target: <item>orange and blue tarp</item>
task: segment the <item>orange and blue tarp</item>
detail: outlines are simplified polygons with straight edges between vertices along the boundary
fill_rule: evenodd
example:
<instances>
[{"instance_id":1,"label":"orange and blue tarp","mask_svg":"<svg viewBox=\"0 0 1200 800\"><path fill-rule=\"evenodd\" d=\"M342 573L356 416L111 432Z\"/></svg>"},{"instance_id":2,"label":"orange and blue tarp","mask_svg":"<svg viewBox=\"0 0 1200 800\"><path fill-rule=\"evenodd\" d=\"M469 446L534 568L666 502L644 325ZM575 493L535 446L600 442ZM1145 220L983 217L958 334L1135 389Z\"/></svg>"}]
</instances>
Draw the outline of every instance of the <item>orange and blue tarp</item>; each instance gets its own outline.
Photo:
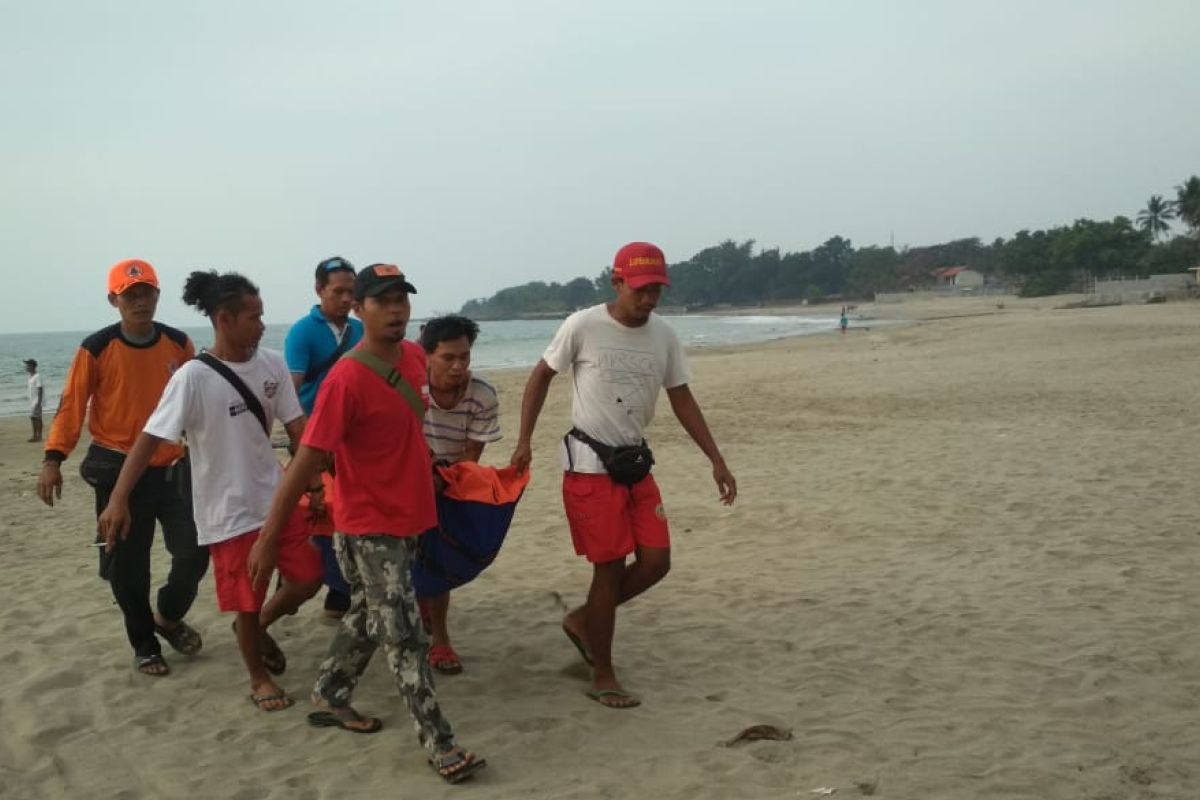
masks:
<instances>
[{"instance_id":1,"label":"orange and blue tarp","mask_svg":"<svg viewBox=\"0 0 1200 800\"><path fill-rule=\"evenodd\" d=\"M437 469L447 485L437 498L439 526L422 534L413 568L414 589L418 598L435 597L470 582L495 560L505 539L517 505L530 479L529 471L518 477L515 467L498 469L467 461Z\"/></svg>"}]
</instances>

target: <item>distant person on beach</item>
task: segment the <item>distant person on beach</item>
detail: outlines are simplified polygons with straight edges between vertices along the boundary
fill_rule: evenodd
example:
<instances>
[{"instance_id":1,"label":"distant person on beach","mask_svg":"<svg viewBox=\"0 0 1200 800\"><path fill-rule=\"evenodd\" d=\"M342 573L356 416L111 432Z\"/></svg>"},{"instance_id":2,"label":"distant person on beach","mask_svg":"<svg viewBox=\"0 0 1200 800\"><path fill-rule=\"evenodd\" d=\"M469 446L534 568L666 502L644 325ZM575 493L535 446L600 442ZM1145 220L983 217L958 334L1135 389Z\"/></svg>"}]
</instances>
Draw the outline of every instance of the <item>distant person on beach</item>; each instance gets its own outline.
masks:
<instances>
[{"instance_id":1,"label":"distant person on beach","mask_svg":"<svg viewBox=\"0 0 1200 800\"><path fill-rule=\"evenodd\" d=\"M280 589L266 601L266 584L253 585L246 561L265 519L283 472L271 443L271 421L280 420L293 442L298 441L306 422L282 355L257 347L265 328L262 321L263 305L256 286L238 273L194 272L188 276L182 299L211 319L215 335L213 347L178 369L168 383L160 401L131 450L98 526L109 547L118 546L130 530L130 493L157 448L186 436L191 454L195 520L201 543L210 546L218 605L222 613L236 612L234 627L239 648L250 676L251 700L261 711L279 711L295 704L271 677L285 671L286 659L266 628L314 595L321 585L321 559L308 540L305 514L293 504L278 539L278 567L283 580Z\"/></svg>"},{"instance_id":2,"label":"distant person on beach","mask_svg":"<svg viewBox=\"0 0 1200 800\"><path fill-rule=\"evenodd\" d=\"M344 353L361 341L363 334L362 322L350 316L353 299L353 286L356 270L348 260L337 256L320 261L315 270L315 289L319 302L289 329L285 340L284 355L304 412L311 417L320 386L331 368ZM328 589L324 603L326 617L339 619L350 606L349 588L337 565L330 536L318 535L312 538L322 556L325 571L324 580ZM326 505L332 505L334 498L326 498Z\"/></svg>"},{"instance_id":3,"label":"distant person on beach","mask_svg":"<svg viewBox=\"0 0 1200 800\"><path fill-rule=\"evenodd\" d=\"M523 471L531 462L532 435L553 377L566 370L572 371L572 427L559 449L564 470L563 498L575 551L593 564L593 576L586 602L565 615L563 629L593 670L593 687L587 696L610 708L631 708L641 703L619 683L610 657L617 608L663 579L670 567L670 537L660 492L650 471L653 460L642 434L653 417L659 390L664 387L676 418L710 461L721 501L728 506L736 499L736 483L687 384L691 378L677 334L662 318L652 313L669 282L664 253L653 244L638 242L621 247L613 262L612 279L616 300L573 313L565 320L529 378L523 395L519 438L510 462ZM636 559L627 567L625 558L632 553Z\"/></svg>"},{"instance_id":4,"label":"distant person on beach","mask_svg":"<svg viewBox=\"0 0 1200 800\"><path fill-rule=\"evenodd\" d=\"M839 322L839 326L841 334L845 334L848 327L848 321L847 310L844 306L841 311Z\"/></svg>"},{"instance_id":5,"label":"distant person on beach","mask_svg":"<svg viewBox=\"0 0 1200 800\"><path fill-rule=\"evenodd\" d=\"M58 411L52 422L36 491L43 502L52 506L62 494L61 465L76 447L85 421L93 440L80 466L81 477L94 488L97 516L107 506L122 466L173 373L194 356L193 344L185 333L154 321L160 287L154 268L144 260L126 260L110 268L107 284L108 301L120 314L120 322L85 337L69 369ZM169 673L156 633L181 654L194 655L203 647L200 634L184 621L208 566L208 550L198 544L192 509L188 459L184 448L172 442L159 445L146 455L147 470L128 492L130 521L127 536L113 548L100 552L100 574L108 580L122 615L138 672L159 676ZM156 519L172 559L169 576L156 595L157 612L152 612L149 598L151 582L150 557Z\"/></svg>"},{"instance_id":6,"label":"distant person on beach","mask_svg":"<svg viewBox=\"0 0 1200 800\"><path fill-rule=\"evenodd\" d=\"M395 265L374 264L357 273L354 284L354 311L364 324L364 340L331 369L294 459L279 488L260 537L251 553L251 575L261 585L279 556L285 523L312 475L332 456L335 461L334 545L341 568L351 587L351 606L339 624L321 664L312 697L319 710L309 715L310 725L372 734L382 727L381 720L360 715L351 704L354 688L377 648L383 648L387 664L417 729L419 742L429 752L429 764L446 780L455 784L485 765L485 760L459 747L438 703L412 583L412 561L418 536L437 524L431 463L422 428L428 394L425 355L420 347L404 339L411 312L410 295L417 291Z\"/></svg>"},{"instance_id":7,"label":"distant person on beach","mask_svg":"<svg viewBox=\"0 0 1200 800\"><path fill-rule=\"evenodd\" d=\"M30 415L32 427L32 434L29 442L41 442L43 431L43 421L44 389L42 380L38 371L38 362L34 359L26 359L24 363L26 371L29 376L28 383L28 388L31 411Z\"/></svg>"},{"instance_id":8,"label":"distant person on beach","mask_svg":"<svg viewBox=\"0 0 1200 800\"><path fill-rule=\"evenodd\" d=\"M431 319L421 329L420 342L428 358L429 405L424 422L424 435L435 465L448 465L466 461L478 462L486 445L500 439L498 395L494 387L481 377L472 374L470 368L472 347L479 333L478 324L466 317L450 315ZM449 592L424 600L422 610L428 612L432 640L429 655L430 665L439 672L453 675L462 671L462 664L450 641L447 624L450 596Z\"/></svg>"}]
</instances>

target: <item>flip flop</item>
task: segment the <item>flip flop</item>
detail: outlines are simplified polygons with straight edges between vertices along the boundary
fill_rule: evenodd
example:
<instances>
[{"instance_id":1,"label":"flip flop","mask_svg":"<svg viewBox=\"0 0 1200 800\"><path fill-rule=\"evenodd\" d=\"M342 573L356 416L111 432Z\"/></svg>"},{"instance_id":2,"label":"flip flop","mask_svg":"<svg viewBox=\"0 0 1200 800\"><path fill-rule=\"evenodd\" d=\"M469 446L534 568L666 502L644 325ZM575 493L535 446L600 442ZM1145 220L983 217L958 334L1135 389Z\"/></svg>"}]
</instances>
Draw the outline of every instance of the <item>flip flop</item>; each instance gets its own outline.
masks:
<instances>
[{"instance_id":1,"label":"flip flop","mask_svg":"<svg viewBox=\"0 0 1200 800\"><path fill-rule=\"evenodd\" d=\"M428 651L427 660L433 669L442 674L460 674L463 670L463 666L457 654L451 646L434 646Z\"/></svg>"},{"instance_id":2,"label":"flip flop","mask_svg":"<svg viewBox=\"0 0 1200 800\"><path fill-rule=\"evenodd\" d=\"M383 728L382 719L363 716L353 708L346 707L344 708L334 708L312 712L307 717L308 723L314 727L332 727L358 734L374 734ZM370 722L366 728L347 725L351 722Z\"/></svg>"},{"instance_id":3,"label":"flip flop","mask_svg":"<svg viewBox=\"0 0 1200 800\"><path fill-rule=\"evenodd\" d=\"M587 697L608 708L623 710L637 707L641 705L641 701L623 690L591 690L586 693ZM625 701L621 703L613 703L605 702L605 698L612 698Z\"/></svg>"},{"instance_id":4,"label":"flip flop","mask_svg":"<svg viewBox=\"0 0 1200 800\"><path fill-rule=\"evenodd\" d=\"M154 654L145 656L135 656L134 663L135 670L141 674L153 677L163 677L169 674L170 668L161 654Z\"/></svg>"},{"instance_id":5,"label":"flip flop","mask_svg":"<svg viewBox=\"0 0 1200 800\"><path fill-rule=\"evenodd\" d=\"M191 656L196 654L201 650L203 643L199 632L181 619L176 624L174 628L168 629L156 623L154 627L156 633L160 636L177 652L181 654Z\"/></svg>"},{"instance_id":6,"label":"flip flop","mask_svg":"<svg viewBox=\"0 0 1200 800\"><path fill-rule=\"evenodd\" d=\"M474 754L459 747L455 748L428 758L428 763L443 779L452 784L456 784L466 779L487 765L486 759L480 758Z\"/></svg>"},{"instance_id":7,"label":"flip flop","mask_svg":"<svg viewBox=\"0 0 1200 800\"><path fill-rule=\"evenodd\" d=\"M267 695L250 695L250 700L262 711L270 713L284 710L293 706L295 702L292 698L283 693ZM264 704L276 701L286 701L284 705L276 708L268 708Z\"/></svg>"},{"instance_id":8,"label":"flip flop","mask_svg":"<svg viewBox=\"0 0 1200 800\"><path fill-rule=\"evenodd\" d=\"M563 624L562 629L565 634L578 651L583 660L589 667L593 667L594 663L581 638Z\"/></svg>"}]
</instances>

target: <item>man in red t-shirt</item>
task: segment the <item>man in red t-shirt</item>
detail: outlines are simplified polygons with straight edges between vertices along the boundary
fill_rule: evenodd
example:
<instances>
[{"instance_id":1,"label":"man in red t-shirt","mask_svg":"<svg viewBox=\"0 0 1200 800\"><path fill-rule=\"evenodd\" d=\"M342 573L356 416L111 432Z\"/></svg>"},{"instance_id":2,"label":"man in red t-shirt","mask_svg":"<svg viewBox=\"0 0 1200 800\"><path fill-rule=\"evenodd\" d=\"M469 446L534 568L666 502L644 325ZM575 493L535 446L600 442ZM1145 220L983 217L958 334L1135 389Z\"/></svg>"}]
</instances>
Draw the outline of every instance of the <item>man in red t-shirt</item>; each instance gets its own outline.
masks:
<instances>
[{"instance_id":1,"label":"man in red t-shirt","mask_svg":"<svg viewBox=\"0 0 1200 800\"><path fill-rule=\"evenodd\" d=\"M416 291L397 267L377 263L357 274L354 285L354 311L364 323L364 340L332 368L320 389L313 414L248 562L255 582L267 580L274 565L279 538L291 509L330 455L336 460L334 524L334 544L339 564L351 588L351 604L331 641L312 695L320 710L309 715L310 724L371 734L381 728L381 720L361 716L350 704L354 687L377 647L382 646L402 697L417 725L419 741L430 753L429 762L444 779L455 784L485 765L485 760L457 745L449 723L440 711L427 658L428 641L420 623L410 572L419 534L437 525L431 463L423 433L423 418L428 399L425 354L419 346L403 340L411 311L409 295Z\"/></svg>"}]
</instances>

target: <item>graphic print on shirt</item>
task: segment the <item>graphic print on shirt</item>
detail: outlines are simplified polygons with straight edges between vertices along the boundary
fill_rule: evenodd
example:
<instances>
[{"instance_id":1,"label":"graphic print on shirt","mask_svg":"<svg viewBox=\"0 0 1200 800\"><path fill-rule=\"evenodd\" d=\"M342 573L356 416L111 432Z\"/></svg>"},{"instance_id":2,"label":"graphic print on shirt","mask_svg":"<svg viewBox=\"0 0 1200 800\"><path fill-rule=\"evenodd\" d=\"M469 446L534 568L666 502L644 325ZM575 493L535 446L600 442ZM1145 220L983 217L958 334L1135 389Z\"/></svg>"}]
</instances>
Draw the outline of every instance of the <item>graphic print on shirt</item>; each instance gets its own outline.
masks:
<instances>
[{"instance_id":1,"label":"graphic print on shirt","mask_svg":"<svg viewBox=\"0 0 1200 800\"><path fill-rule=\"evenodd\" d=\"M605 395L604 402L617 406L626 415L642 419L646 407L653 408L656 399L657 383L655 368L655 358L652 352L619 348L603 348L597 358L599 376Z\"/></svg>"}]
</instances>

